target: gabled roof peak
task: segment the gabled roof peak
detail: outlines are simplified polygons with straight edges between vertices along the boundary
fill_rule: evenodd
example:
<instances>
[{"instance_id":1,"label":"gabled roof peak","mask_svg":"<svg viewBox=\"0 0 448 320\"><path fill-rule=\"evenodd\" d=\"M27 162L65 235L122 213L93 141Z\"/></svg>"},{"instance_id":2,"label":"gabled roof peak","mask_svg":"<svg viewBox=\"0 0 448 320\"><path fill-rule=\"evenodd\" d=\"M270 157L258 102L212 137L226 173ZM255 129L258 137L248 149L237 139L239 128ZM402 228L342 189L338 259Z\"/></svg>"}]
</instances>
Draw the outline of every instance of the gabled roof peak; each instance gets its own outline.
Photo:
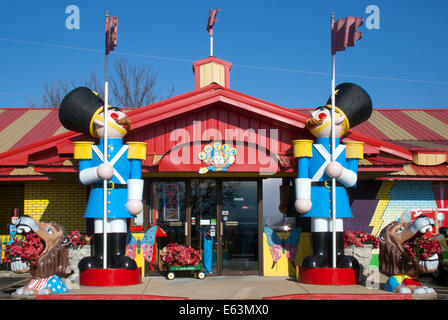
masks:
<instances>
[{"instance_id":1,"label":"gabled roof peak","mask_svg":"<svg viewBox=\"0 0 448 320\"><path fill-rule=\"evenodd\" d=\"M201 88L210 85L208 84L216 83L226 88L230 88L230 71L232 64L229 62L210 56L210 57L194 62L193 63L193 70L195 78L195 89Z\"/></svg>"}]
</instances>

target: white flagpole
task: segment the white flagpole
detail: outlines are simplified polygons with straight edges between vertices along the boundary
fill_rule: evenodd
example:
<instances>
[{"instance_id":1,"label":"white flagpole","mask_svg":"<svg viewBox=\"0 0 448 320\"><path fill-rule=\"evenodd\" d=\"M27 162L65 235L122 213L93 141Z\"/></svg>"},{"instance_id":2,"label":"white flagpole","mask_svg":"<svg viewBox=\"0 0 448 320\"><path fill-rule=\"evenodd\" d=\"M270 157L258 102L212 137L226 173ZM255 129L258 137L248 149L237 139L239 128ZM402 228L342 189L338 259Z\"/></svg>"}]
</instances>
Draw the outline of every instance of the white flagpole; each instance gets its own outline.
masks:
<instances>
[{"instance_id":1,"label":"white flagpole","mask_svg":"<svg viewBox=\"0 0 448 320\"><path fill-rule=\"evenodd\" d=\"M331 69L332 78L331 83L332 87L331 94L332 105L331 112L331 138L332 136L331 145L331 160L335 162L335 140L336 142L335 135L335 54L332 54L331 65L332 71ZM332 245L333 268L336 268L336 179L332 177L332 224L333 226L332 239L333 247ZM333 29L334 21L334 13L332 13L331 20L331 29Z\"/></svg>"},{"instance_id":2,"label":"white flagpole","mask_svg":"<svg viewBox=\"0 0 448 320\"><path fill-rule=\"evenodd\" d=\"M210 37L210 56L213 56L213 34L211 34ZM212 31L213 33L213 30Z\"/></svg>"},{"instance_id":3,"label":"white flagpole","mask_svg":"<svg viewBox=\"0 0 448 320\"><path fill-rule=\"evenodd\" d=\"M107 156L108 134L108 127L107 123L108 115L108 53L105 56L105 98L103 110L104 120L104 136L103 138L104 148L103 155L104 153L103 163L108 163ZM104 180L103 183L103 269L107 269L107 259L108 261L107 252L107 232L108 234L107 225L107 180ZM106 27L108 23L108 14L106 11ZM107 31L106 34L107 37Z\"/></svg>"}]
</instances>

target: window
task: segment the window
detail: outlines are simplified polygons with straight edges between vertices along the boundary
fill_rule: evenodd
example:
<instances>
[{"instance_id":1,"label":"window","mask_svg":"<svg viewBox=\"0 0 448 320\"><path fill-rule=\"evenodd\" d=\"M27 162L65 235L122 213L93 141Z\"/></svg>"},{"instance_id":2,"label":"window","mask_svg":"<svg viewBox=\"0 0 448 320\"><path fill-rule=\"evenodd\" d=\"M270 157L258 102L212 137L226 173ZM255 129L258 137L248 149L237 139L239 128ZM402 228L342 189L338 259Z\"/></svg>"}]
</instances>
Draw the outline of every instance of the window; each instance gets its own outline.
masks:
<instances>
[{"instance_id":1,"label":"window","mask_svg":"<svg viewBox=\"0 0 448 320\"><path fill-rule=\"evenodd\" d=\"M185 223L186 217L185 194L185 182L181 181L154 181L150 183L149 190L149 224L159 226L166 232L167 236L164 242L168 243L172 242L176 242L180 244L185 244Z\"/></svg>"},{"instance_id":2,"label":"window","mask_svg":"<svg viewBox=\"0 0 448 320\"><path fill-rule=\"evenodd\" d=\"M286 225L293 227L295 226L295 221L296 219L295 214L288 213L291 217L281 213L279 209L280 201L280 187L283 182L283 178L271 178L263 180L263 225L269 227L281 226ZM293 198L291 198L289 202L289 211L291 211L291 205L293 205ZM294 191L291 185L291 197L293 197Z\"/></svg>"}]
</instances>

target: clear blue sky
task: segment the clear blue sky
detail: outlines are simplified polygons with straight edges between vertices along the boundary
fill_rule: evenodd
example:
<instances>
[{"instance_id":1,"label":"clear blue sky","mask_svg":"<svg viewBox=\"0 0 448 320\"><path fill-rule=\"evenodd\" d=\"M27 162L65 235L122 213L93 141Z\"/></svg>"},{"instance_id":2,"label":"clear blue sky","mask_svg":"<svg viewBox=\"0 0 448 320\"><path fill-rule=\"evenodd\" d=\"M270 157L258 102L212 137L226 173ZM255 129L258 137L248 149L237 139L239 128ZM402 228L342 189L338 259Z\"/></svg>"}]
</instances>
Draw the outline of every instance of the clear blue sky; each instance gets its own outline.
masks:
<instances>
[{"instance_id":1,"label":"clear blue sky","mask_svg":"<svg viewBox=\"0 0 448 320\"><path fill-rule=\"evenodd\" d=\"M447 28L448 0L419 1L361 0L334 1L330 0L311 1L299 0L228 0L224 1L196 0L145 1L141 0L124 1L86 0L26 0L20 1L0 0L0 46L1 50L0 107L26 107L30 98L40 101L43 85L59 79L81 81L93 70L103 77L104 61L104 15L107 10L111 16L119 16L118 47L110 55L111 60L126 57L132 64L147 63L158 73L160 93L166 94L170 85L175 84L175 95L194 89L192 62L209 56L209 37L205 28L210 8L221 8L214 31L214 56L234 63L230 74L231 89L286 107L312 107L324 103L330 92L330 15L333 10L337 19L349 16L360 16L366 18L371 14L365 12L368 5L376 5L380 11L380 29L367 29L365 23L359 30L363 32L363 38L353 47L336 54L336 83L348 81L357 83L369 92L376 108L448 108L448 53ZM67 30L66 25L66 9L68 5L77 5L80 11L80 30Z\"/></svg>"}]
</instances>

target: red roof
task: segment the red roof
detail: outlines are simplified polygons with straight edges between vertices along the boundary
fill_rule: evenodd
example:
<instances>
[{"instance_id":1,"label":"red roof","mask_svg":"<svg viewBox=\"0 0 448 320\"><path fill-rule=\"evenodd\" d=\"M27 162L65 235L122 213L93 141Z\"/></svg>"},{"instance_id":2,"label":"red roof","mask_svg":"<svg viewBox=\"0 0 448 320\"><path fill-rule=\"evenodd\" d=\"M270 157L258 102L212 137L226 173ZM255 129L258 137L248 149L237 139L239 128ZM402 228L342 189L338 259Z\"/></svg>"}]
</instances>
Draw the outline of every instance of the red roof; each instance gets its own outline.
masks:
<instances>
[{"instance_id":1,"label":"red roof","mask_svg":"<svg viewBox=\"0 0 448 320\"><path fill-rule=\"evenodd\" d=\"M240 128L244 130L251 128L279 128L279 137L271 141L274 137L267 136L265 146L267 151L273 142L278 142L278 160L284 170L295 166L291 154L291 140L310 137L303 124L308 117L303 111L279 106L212 83L211 85L170 98L139 109L131 109L127 113L132 123L133 129L126 140L143 141L148 142L148 158L144 164L147 170L151 171L159 165L163 166L163 157L172 150L177 141L169 141L169 134L175 129L184 128L192 135L191 121L202 120L206 129L214 128L220 131L230 128ZM9 144L0 142L0 166L26 166L33 163L36 171L74 172L73 165L62 165L73 156L73 140L91 140L89 136L65 130L60 124L57 115L58 109L0 109L0 119L4 119L0 126L0 135L10 140ZM448 112L439 110L383 110L374 110L373 117L366 123L359 125L345 139L365 142L365 152L372 166L383 166L385 171L397 168L412 161L412 154L404 144L408 143L421 149L417 144L430 142L439 146L436 140L446 144L445 126L448 126ZM444 128L427 129L424 133L420 133L431 119ZM380 127L385 117L387 123L393 123L393 129ZM405 129L406 123L412 124L411 128ZM400 118L401 112L409 118ZM413 136L412 140L404 140ZM34 113L40 117L33 117Z\"/></svg>"},{"instance_id":2,"label":"red roof","mask_svg":"<svg viewBox=\"0 0 448 320\"><path fill-rule=\"evenodd\" d=\"M448 110L444 109L374 109L372 114L369 120L357 126L354 130L360 133L402 146L410 150L448 150ZM301 113L310 109L293 109Z\"/></svg>"},{"instance_id":3,"label":"red roof","mask_svg":"<svg viewBox=\"0 0 448 320\"><path fill-rule=\"evenodd\" d=\"M2 137L0 140L0 152L3 152L27 145L36 141L50 137L67 131L60 123L58 117L58 109L50 108L41 108L37 109L25 108L5 108L0 110L0 136Z\"/></svg>"}]
</instances>

